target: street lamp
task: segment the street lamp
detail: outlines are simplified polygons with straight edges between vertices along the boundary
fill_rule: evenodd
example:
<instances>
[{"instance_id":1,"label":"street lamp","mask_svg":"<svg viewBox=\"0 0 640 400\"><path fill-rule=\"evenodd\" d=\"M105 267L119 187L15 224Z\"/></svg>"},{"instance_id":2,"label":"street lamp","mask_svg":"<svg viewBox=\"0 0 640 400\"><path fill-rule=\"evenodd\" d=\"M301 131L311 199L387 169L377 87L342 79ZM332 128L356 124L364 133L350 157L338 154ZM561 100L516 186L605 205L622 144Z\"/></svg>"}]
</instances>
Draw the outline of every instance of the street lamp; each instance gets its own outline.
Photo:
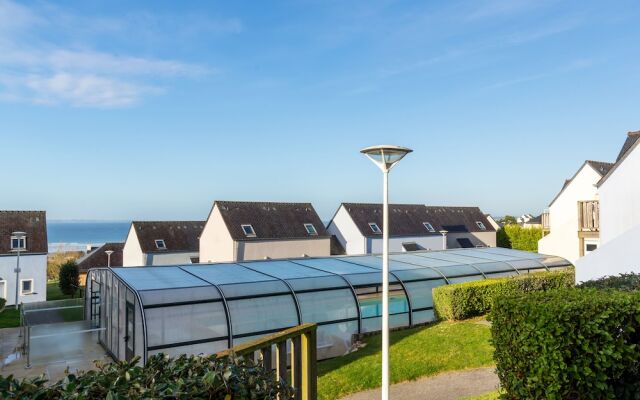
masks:
<instances>
[{"instance_id":1,"label":"street lamp","mask_svg":"<svg viewBox=\"0 0 640 400\"><path fill-rule=\"evenodd\" d=\"M16 283L15 302L15 306L17 310L19 306L19 286L20 284L19 279L19 275L21 271L20 268L20 251L24 248L26 248L26 238L27 234L21 231L17 231L10 234L12 235L11 239L17 241L17 245L14 247L17 251L17 262L15 271L16 275Z\"/></svg>"},{"instance_id":2,"label":"street lamp","mask_svg":"<svg viewBox=\"0 0 640 400\"><path fill-rule=\"evenodd\" d=\"M105 252L107 255L108 259L108 263L107 267L110 268L110 261L111 255L115 252L112 250L106 250Z\"/></svg>"},{"instance_id":3,"label":"street lamp","mask_svg":"<svg viewBox=\"0 0 640 400\"><path fill-rule=\"evenodd\" d=\"M389 247L388 249L389 239L388 188L388 173L403 157L412 151L411 149L399 146L385 145L380 145L366 148L360 151L374 162L383 171L383 260L382 281L383 285L382 304L382 400L389 400Z\"/></svg>"},{"instance_id":4,"label":"street lamp","mask_svg":"<svg viewBox=\"0 0 640 400\"><path fill-rule=\"evenodd\" d=\"M439 232L442 236L443 243L442 246L443 250L446 250L447 248L447 235L448 231L446 230L440 230Z\"/></svg>"}]
</instances>

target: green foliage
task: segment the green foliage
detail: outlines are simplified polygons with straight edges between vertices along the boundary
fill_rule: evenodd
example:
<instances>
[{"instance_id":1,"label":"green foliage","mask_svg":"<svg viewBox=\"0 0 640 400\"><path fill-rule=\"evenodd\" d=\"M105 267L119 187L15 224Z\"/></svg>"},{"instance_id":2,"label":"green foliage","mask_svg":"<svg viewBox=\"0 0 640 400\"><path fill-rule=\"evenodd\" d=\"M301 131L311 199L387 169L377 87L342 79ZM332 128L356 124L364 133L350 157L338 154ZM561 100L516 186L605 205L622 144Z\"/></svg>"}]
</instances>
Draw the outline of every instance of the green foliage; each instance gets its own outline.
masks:
<instances>
[{"instance_id":1,"label":"green foliage","mask_svg":"<svg viewBox=\"0 0 640 400\"><path fill-rule=\"evenodd\" d=\"M607 276L597 280L583 282L578 286L584 288L607 289L614 289L628 291L636 291L640 290L640 274L631 273L625 274L624 273L617 276Z\"/></svg>"},{"instance_id":2,"label":"green foliage","mask_svg":"<svg viewBox=\"0 0 640 400\"><path fill-rule=\"evenodd\" d=\"M524 228L516 224L509 224L497 231L497 243L499 247L510 248L534 252L538 252L538 242L542 237L542 228Z\"/></svg>"},{"instance_id":3,"label":"green foliage","mask_svg":"<svg viewBox=\"0 0 640 400\"><path fill-rule=\"evenodd\" d=\"M494 358L504 394L502 398L510 400L539 399L556 400L563 399L640 399L640 350L640 293L609 290L581 289L565 289L517 296L497 298L492 311L492 335L495 348Z\"/></svg>"},{"instance_id":4,"label":"green foliage","mask_svg":"<svg viewBox=\"0 0 640 400\"><path fill-rule=\"evenodd\" d=\"M203 357L197 356L181 356L173 359L162 355L151 356L144 368L135 364L139 360L135 359L130 362L119 362L103 365L96 371L91 371L77 375L69 374L66 379L50 384L43 377L17 380L10 376L6 377L0 376L0 398L5 399L157 399L209 399L214 400L293 399L293 391L289 386L274 379L273 373L247 360L239 359L218 359L214 356Z\"/></svg>"},{"instance_id":5,"label":"green foliage","mask_svg":"<svg viewBox=\"0 0 640 400\"><path fill-rule=\"evenodd\" d=\"M12 307L10 307L1 312L0 313L0 328L19 327L20 325L20 313L18 309Z\"/></svg>"},{"instance_id":6,"label":"green foliage","mask_svg":"<svg viewBox=\"0 0 640 400\"><path fill-rule=\"evenodd\" d=\"M498 220L499 223L504 225L509 224L517 224L517 220L516 217L509 215L505 215L504 217Z\"/></svg>"},{"instance_id":7,"label":"green foliage","mask_svg":"<svg viewBox=\"0 0 640 400\"><path fill-rule=\"evenodd\" d=\"M79 272L77 264L74 260L69 260L64 263L60 266L59 281L58 285L62 293L66 295L75 296L79 288Z\"/></svg>"},{"instance_id":8,"label":"green foliage","mask_svg":"<svg viewBox=\"0 0 640 400\"><path fill-rule=\"evenodd\" d=\"M6 303L6 299L4 298L0 298L0 310L1 310L5 307Z\"/></svg>"},{"instance_id":9,"label":"green foliage","mask_svg":"<svg viewBox=\"0 0 640 400\"><path fill-rule=\"evenodd\" d=\"M574 286L575 272L572 267L566 270L560 271L525 274L512 277L491 279L461 283L437 287L433 289L433 300L435 311L439 318L453 320L461 320L485 314L491 310L496 297L500 296L549 290L559 288L569 288Z\"/></svg>"}]
</instances>

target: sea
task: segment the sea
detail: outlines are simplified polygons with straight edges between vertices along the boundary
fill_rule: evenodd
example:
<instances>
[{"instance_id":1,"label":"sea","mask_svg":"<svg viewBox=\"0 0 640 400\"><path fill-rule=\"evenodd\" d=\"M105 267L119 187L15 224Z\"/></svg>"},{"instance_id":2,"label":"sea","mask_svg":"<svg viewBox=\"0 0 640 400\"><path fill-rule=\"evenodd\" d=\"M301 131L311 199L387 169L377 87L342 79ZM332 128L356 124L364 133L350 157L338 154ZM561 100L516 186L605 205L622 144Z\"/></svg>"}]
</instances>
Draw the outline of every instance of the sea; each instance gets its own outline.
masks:
<instances>
[{"instance_id":1,"label":"sea","mask_svg":"<svg viewBox=\"0 0 640 400\"><path fill-rule=\"evenodd\" d=\"M124 242L126 238L130 225L131 221L73 221L47 220L47 229L49 248L49 253L65 251L85 251L89 245L94 246L98 246L108 242Z\"/></svg>"}]
</instances>

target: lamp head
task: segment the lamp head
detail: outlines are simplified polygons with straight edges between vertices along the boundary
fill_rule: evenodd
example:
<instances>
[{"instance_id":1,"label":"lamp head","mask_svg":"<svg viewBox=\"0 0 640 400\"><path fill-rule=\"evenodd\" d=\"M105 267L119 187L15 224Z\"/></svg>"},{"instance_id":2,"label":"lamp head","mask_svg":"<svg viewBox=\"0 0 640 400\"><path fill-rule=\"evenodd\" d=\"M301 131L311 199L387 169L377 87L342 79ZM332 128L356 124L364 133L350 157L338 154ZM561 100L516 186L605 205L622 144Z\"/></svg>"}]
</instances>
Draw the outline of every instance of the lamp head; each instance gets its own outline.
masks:
<instances>
[{"instance_id":1,"label":"lamp head","mask_svg":"<svg viewBox=\"0 0 640 400\"><path fill-rule=\"evenodd\" d=\"M360 150L364 154L372 161L383 171L388 171L400 161L404 156L413 151L411 149L404 147L392 145L379 145L373 146Z\"/></svg>"},{"instance_id":2,"label":"lamp head","mask_svg":"<svg viewBox=\"0 0 640 400\"><path fill-rule=\"evenodd\" d=\"M25 238L27 236L27 232L17 231L16 232L12 232L12 234L11 235L19 239Z\"/></svg>"},{"instance_id":3,"label":"lamp head","mask_svg":"<svg viewBox=\"0 0 640 400\"><path fill-rule=\"evenodd\" d=\"M112 250L108 250L104 252L108 255L110 255L114 253L114 251Z\"/></svg>"}]
</instances>

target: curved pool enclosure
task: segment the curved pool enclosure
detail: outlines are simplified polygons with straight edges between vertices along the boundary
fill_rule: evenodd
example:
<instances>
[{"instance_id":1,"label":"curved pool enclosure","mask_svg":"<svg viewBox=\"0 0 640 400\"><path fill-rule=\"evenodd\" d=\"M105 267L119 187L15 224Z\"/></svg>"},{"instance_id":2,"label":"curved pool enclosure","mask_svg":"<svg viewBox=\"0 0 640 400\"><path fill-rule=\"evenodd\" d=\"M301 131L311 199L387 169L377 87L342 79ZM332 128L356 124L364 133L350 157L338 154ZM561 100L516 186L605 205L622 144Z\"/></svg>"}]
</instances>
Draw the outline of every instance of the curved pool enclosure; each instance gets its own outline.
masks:
<instances>
[{"instance_id":1,"label":"curved pool enclosure","mask_svg":"<svg viewBox=\"0 0 640 400\"><path fill-rule=\"evenodd\" d=\"M256 261L210 264L199 264L153 267L127 267L91 269L87 278L86 315L95 326L107 328L100 334L100 341L115 359L128 359L139 355L144 362L151 355L162 352L170 355L212 353L306 322L318 323L318 359L333 357L346 353L355 334L381 330L381 312L382 260L379 256L367 255ZM475 248L469 249L397 253L390 255L390 326L394 328L414 326L434 320L432 288L447 284L564 268L572 265L562 258L502 248Z\"/></svg>"}]
</instances>

